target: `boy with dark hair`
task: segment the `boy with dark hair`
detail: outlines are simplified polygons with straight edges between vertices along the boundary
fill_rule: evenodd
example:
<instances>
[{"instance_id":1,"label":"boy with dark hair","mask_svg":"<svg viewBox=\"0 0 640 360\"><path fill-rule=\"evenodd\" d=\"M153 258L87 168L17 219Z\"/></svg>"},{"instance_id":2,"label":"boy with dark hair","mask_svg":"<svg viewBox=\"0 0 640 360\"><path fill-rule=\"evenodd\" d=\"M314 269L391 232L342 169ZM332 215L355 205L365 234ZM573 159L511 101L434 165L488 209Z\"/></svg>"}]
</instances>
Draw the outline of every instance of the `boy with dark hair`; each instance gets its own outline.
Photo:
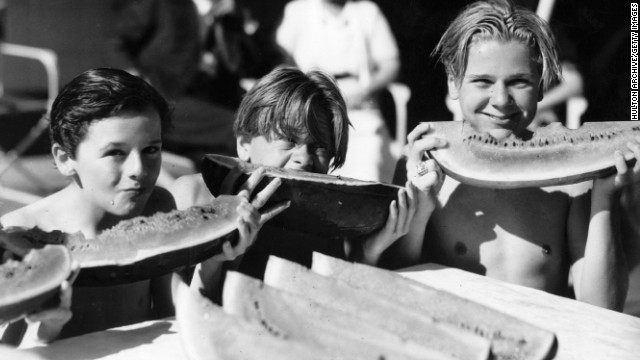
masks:
<instances>
[{"instance_id":1,"label":"boy with dark hair","mask_svg":"<svg viewBox=\"0 0 640 360\"><path fill-rule=\"evenodd\" d=\"M176 205L170 192L155 185L161 166L162 137L170 124L170 113L168 104L154 88L142 79L122 70L103 68L87 71L77 76L62 89L52 106L50 124L53 158L59 172L70 179L69 185L59 191L33 203L2 216L2 227L40 228L45 231L57 230L72 234L80 232L86 239L92 239L122 220L173 210ZM121 285L72 288L66 281L61 287L60 305L27 315L29 325L24 339L22 322L10 324L2 336L15 344L24 340L48 342L60 337L67 337L167 316L173 313L169 276L155 278ZM253 241L242 238L258 233L260 216L256 208L244 200L238 208L240 241ZM263 197L268 198L270 194L261 192Z\"/></svg>"}]
</instances>

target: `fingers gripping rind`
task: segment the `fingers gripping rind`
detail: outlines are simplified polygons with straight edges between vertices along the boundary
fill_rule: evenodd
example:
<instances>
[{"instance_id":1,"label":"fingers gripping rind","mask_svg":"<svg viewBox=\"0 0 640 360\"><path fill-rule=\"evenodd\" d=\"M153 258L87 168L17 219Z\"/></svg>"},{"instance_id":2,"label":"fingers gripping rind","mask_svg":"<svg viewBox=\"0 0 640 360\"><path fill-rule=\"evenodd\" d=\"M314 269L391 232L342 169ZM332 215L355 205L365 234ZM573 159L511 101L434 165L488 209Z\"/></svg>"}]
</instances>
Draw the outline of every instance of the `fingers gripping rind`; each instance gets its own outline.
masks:
<instances>
[{"instance_id":1,"label":"fingers gripping rind","mask_svg":"<svg viewBox=\"0 0 640 360\"><path fill-rule=\"evenodd\" d=\"M420 138L424 135L430 130L431 126L429 123L424 122L419 124L408 134L407 139L409 146L413 147L414 142Z\"/></svg>"},{"instance_id":2,"label":"fingers gripping rind","mask_svg":"<svg viewBox=\"0 0 640 360\"><path fill-rule=\"evenodd\" d=\"M398 207L397 205L398 213L398 219L394 233L403 235L410 209L408 207L407 193L405 189L403 189L398 191Z\"/></svg>"},{"instance_id":3,"label":"fingers gripping rind","mask_svg":"<svg viewBox=\"0 0 640 360\"><path fill-rule=\"evenodd\" d=\"M427 134L431 131L431 125L427 123L422 123L415 128L408 136L409 146L410 148L406 164L406 169L408 178L424 175L426 174L425 168L430 171L438 168L435 164L434 160L429 157L428 152L429 150L446 146L447 140Z\"/></svg>"},{"instance_id":4,"label":"fingers gripping rind","mask_svg":"<svg viewBox=\"0 0 640 360\"><path fill-rule=\"evenodd\" d=\"M281 213L285 210L290 207L291 203L290 201L286 201L274 205L267 208L262 211L261 214L260 224L262 225L276 216Z\"/></svg>"},{"instance_id":5,"label":"fingers gripping rind","mask_svg":"<svg viewBox=\"0 0 640 360\"><path fill-rule=\"evenodd\" d=\"M268 201L282 183L282 180L279 178L275 178L269 182L264 188L264 189L257 193L254 197L251 202L253 206L254 206L258 209L262 208Z\"/></svg>"},{"instance_id":6,"label":"fingers gripping rind","mask_svg":"<svg viewBox=\"0 0 640 360\"><path fill-rule=\"evenodd\" d=\"M249 200L251 199L254 192L264 177L265 175L265 168L260 168L252 173L250 175L244 183L240 187L238 191L238 196L243 196Z\"/></svg>"}]
</instances>

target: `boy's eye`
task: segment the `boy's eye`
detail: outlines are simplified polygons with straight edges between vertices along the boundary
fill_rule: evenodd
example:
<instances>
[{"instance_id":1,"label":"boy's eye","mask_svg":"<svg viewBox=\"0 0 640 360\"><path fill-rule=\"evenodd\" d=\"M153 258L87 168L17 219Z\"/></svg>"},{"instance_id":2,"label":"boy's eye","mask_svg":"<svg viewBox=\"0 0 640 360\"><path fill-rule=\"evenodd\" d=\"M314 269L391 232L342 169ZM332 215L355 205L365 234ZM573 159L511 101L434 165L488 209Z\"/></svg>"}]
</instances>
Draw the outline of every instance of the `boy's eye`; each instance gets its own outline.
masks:
<instances>
[{"instance_id":1,"label":"boy's eye","mask_svg":"<svg viewBox=\"0 0 640 360\"><path fill-rule=\"evenodd\" d=\"M475 79L471 82L474 84L481 87L487 87L491 85L492 83L490 80L486 79Z\"/></svg>"},{"instance_id":2,"label":"boy's eye","mask_svg":"<svg viewBox=\"0 0 640 360\"><path fill-rule=\"evenodd\" d=\"M161 150L162 149L158 146L149 146L144 149L144 153L151 154L155 154L160 152Z\"/></svg>"},{"instance_id":3,"label":"boy's eye","mask_svg":"<svg viewBox=\"0 0 640 360\"><path fill-rule=\"evenodd\" d=\"M527 79L516 79L511 82L513 86L514 86L519 88L528 86L532 83Z\"/></svg>"},{"instance_id":4,"label":"boy's eye","mask_svg":"<svg viewBox=\"0 0 640 360\"><path fill-rule=\"evenodd\" d=\"M291 139L282 139L277 141L278 146L284 149L291 149L295 147L296 146L295 141L294 141Z\"/></svg>"},{"instance_id":5,"label":"boy's eye","mask_svg":"<svg viewBox=\"0 0 640 360\"><path fill-rule=\"evenodd\" d=\"M114 149L106 151L104 155L107 156L111 157L118 156L124 156L127 154L123 151L118 149Z\"/></svg>"}]
</instances>

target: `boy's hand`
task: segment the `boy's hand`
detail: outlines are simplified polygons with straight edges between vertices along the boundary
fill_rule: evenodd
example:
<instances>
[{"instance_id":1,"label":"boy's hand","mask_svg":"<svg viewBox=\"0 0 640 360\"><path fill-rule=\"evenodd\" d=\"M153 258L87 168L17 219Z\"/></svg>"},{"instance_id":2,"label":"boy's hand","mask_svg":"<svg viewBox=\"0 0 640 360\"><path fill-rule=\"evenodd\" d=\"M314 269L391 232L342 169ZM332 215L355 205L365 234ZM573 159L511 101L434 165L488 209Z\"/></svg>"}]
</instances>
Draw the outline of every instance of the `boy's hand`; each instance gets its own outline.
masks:
<instances>
[{"instance_id":1,"label":"boy's hand","mask_svg":"<svg viewBox=\"0 0 640 360\"><path fill-rule=\"evenodd\" d=\"M72 300L72 285L80 270L78 262L73 262L71 273L68 279L63 282L60 287L59 303L54 307L44 309L27 315L26 320L28 327L25 337L22 343L24 344L29 342L38 343L48 343L54 340L58 336L64 325L72 318L72 313L70 308Z\"/></svg>"},{"instance_id":2,"label":"boy's hand","mask_svg":"<svg viewBox=\"0 0 640 360\"><path fill-rule=\"evenodd\" d=\"M409 149L406 166L407 178L411 183L423 193L420 197L420 207L421 211L432 210L435 206L435 197L441 188L444 176L440 168L433 159L424 159L425 151L446 146L446 140L427 134L431 128L430 123L421 123L407 136Z\"/></svg>"},{"instance_id":3,"label":"boy's hand","mask_svg":"<svg viewBox=\"0 0 640 360\"><path fill-rule=\"evenodd\" d=\"M407 188L398 190L398 201L391 201L389 208L389 215L384 227L376 233L365 239L362 245L362 258L360 262L371 265L376 265L382 253L397 240L408 233L410 225L416 210L418 190L407 181Z\"/></svg>"},{"instance_id":4,"label":"boy's hand","mask_svg":"<svg viewBox=\"0 0 640 360\"><path fill-rule=\"evenodd\" d=\"M622 189L622 188L635 182L640 182L640 137L638 137L635 142L631 142L627 144L630 151L632 151L636 160L632 168L629 168L625 160L622 152L616 151L614 154L617 173L608 177L599 178L594 181L594 193L601 194L609 198L612 198L614 194Z\"/></svg>"},{"instance_id":5,"label":"boy's hand","mask_svg":"<svg viewBox=\"0 0 640 360\"><path fill-rule=\"evenodd\" d=\"M238 229L240 236L237 244L233 247L229 241L225 241L222 246L222 253L211 258L215 261L233 260L244 253L254 242L261 227L264 223L290 206L288 202L276 205L260 214L259 210L265 205L281 184L281 180L278 178L273 179L264 189L252 197L253 193L255 189L264 177L266 172L264 168L260 168L252 173L247 180L240 188L237 195L246 199L238 206L237 210L240 216L238 219ZM226 178L237 178L239 171L233 171ZM229 186L224 190L229 191Z\"/></svg>"},{"instance_id":6,"label":"boy's hand","mask_svg":"<svg viewBox=\"0 0 640 360\"><path fill-rule=\"evenodd\" d=\"M191 286L196 288L211 299L219 299L222 286L223 262L234 260L241 255L253 244L262 225L267 221L289 207L289 202L278 204L261 212L257 211L263 207L281 184L281 180L277 178L268 183L261 191L254 195L254 191L265 175L265 169L261 168L251 174L247 180L237 191L237 195L244 199L237 208L239 216L237 220L239 236L238 243L234 247L229 240L222 243L222 252L204 261L197 266ZM226 177L221 187L221 194L233 194L238 179L243 173L235 167Z\"/></svg>"}]
</instances>

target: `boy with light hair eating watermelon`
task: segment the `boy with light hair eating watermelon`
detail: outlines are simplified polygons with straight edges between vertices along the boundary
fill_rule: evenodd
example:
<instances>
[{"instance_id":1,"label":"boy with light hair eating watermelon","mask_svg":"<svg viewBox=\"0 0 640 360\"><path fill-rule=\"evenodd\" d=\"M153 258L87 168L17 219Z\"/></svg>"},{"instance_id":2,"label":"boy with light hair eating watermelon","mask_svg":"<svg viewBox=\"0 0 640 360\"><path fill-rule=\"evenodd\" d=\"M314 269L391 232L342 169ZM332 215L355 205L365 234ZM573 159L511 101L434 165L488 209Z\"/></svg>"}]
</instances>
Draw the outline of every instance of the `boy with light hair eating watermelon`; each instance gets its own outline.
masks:
<instances>
[{"instance_id":1,"label":"boy with light hair eating watermelon","mask_svg":"<svg viewBox=\"0 0 640 360\"><path fill-rule=\"evenodd\" d=\"M539 188L498 189L483 188L459 182L446 175L438 194L438 206L430 219L416 219L424 224L418 232L409 234L417 243L423 243L423 260L460 268L471 272L569 297L610 309L622 310L628 285L628 273L621 241L615 234L611 215L616 193L624 186L640 179L640 161L631 168L625 163L623 154L615 152L616 175L576 184ZM537 102L541 100L545 89L554 85L561 76L552 33L547 24L531 11L515 7L506 1L472 3L450 24L433 53L438 53L447 70L449 94L459 101L465 122L479 133L487 133L497 140L512 138L525 140L532 134L526 129L536 114ZM409 148L405 174L425 191L434 192L433 188L419 184L425 176L443 176L433 159L424 160L425 151L447 146L447 139L435 137L429 123L422 123L408 135ZM640 159L640 143L628 143L628 152Z\"/></svg>"}]
</instances>

